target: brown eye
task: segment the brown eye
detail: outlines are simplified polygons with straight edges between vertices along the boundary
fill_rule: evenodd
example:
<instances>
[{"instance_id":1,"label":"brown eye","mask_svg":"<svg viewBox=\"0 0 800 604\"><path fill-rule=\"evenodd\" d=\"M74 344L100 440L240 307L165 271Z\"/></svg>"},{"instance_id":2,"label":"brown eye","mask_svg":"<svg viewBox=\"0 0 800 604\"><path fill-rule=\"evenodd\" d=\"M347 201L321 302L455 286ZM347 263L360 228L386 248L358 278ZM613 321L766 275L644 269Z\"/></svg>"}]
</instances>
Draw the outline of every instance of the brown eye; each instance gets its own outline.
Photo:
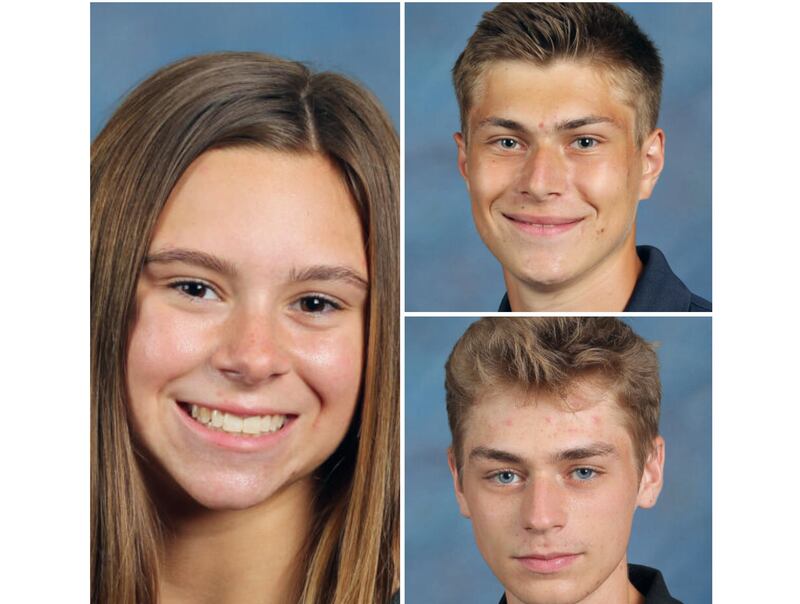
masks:
<instances>
[{"instance_id":1,"label":"brown eye","mask_svg":"<svg viewBox=\"0 0 800 604\"><path fill-rule=\"evenodd\" d=\"M212 288L203 282L197 281L182 281L171 284L172 287L187 296L192 298L214 300L218 300L219 298Z\"/></svg>"},{"instance_id":2,"label":"brown eye","mask_svg":"<svg viewBox=\"0 0 800 604\"><path fill-rule=\"evenodd\" d=\"M337 310L341 308L341 306L326 297L317 295L311 295L300 298L299 306L302 311L306 313L319 314L333 310Z\"/></svg>"}]
</instances>

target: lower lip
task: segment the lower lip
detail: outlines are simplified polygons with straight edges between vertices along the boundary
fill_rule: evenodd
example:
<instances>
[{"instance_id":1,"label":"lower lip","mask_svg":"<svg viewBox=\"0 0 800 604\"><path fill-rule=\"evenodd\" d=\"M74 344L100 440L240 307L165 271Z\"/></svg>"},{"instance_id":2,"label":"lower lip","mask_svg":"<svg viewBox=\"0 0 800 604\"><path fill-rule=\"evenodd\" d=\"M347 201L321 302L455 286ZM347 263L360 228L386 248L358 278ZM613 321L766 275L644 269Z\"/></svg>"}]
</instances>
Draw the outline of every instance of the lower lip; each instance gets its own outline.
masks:
<instances>
[{"instance_id":1,"label":"lower lip","mask_svg":"<svg viewBox=\"0 0 800 604\"><path fill-rule=\"evenodd\" d=\"M509 222L511 222L515 228L527 234L542 237L550 237L560 235L571 230L579 224L583 219L579 219L571 222L561 224L547 225L525 222L505 216Z\"/></svg>"},{"instance_id":2,"label":"lower lip","mask_svg":"<svg viewBox=\"0 0 800 604\"><path fill-rule=\"evenodd\" d=\"M537 573L546 574L555 573L569 567L581 554L574 554L545 559L541 558L528 557L524 558L517 558L521 564L529 570Z\"/></svg>"},{"instance_id":3,"label":"lower lip","mask_svg":"<svg viewBox=\"0 0 800 604\"><path fill-rule=\"evenodd\" d=\"M288 416L282 428L277 431L256 436L231 433L220 430L209 428L191 418L180 404L176 402L175 406L181 422L196 436L208 443L218 448L241 452L256 452L266 450L275 446L282 441L291 430L298 416Z\"/></svg>"}]
</instances>

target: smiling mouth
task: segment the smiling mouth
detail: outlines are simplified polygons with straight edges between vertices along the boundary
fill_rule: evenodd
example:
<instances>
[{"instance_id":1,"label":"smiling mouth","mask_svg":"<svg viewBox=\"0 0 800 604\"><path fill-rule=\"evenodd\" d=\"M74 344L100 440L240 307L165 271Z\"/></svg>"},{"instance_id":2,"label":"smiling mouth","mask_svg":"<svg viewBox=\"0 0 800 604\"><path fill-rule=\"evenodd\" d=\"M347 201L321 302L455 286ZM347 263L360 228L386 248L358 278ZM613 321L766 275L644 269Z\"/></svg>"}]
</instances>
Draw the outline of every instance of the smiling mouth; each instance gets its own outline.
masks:
<instances>
[{"instance_id":1,"label":"smiling mouth","mask_svg":"<svg viewBox=\"0 0 800 604\"><path fill-rule=\"evenodd\" d=\"M566 218L546 216L541 217L516 214L512 213L502 213L503 216L519 229L530 234L545 235L556 235L568 231L581 222L584 218Z\"/></svg>"},{"instance_id":2,"label":"smiling mouth","mask_svg":"<svg viewBox=\"0 0 800 604\"><path fill-rule=\"evenodd\" d=\"M198 423L209 429L237 435L254 437L277 432L283 428L289 419L287 415L242 416L195 404L180 403L181 407L186 414Z\"/></svg>"}]
</instances>

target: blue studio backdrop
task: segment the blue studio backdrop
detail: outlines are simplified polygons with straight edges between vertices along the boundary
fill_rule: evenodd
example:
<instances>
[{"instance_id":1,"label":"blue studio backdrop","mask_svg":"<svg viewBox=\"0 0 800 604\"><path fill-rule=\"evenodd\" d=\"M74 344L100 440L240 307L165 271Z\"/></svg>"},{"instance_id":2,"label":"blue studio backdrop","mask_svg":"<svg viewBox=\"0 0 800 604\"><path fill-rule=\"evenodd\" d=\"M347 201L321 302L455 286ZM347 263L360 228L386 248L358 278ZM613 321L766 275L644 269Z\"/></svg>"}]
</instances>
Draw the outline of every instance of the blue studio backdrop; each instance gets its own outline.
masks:
<instances>
[{"instance_id":1,"label":"blue studio backdrop","mask_svg":"<svg viewBox=\"0 0 800 604\"><path fill-rule=\"evenodd\" d=\"M684 603L711 603L712 583L711 552L712 457L711 446L711 319L703 317L669 318L625 318L635 331L649 341L657 341L663 392L660 430L666 441L665 484L655 508L636 511L628 554L628 561L660 568L673 595ZM451 441L445 409L444 364L455 343L475 318L416 318L406 318L405 395L405 602L429 602L439 604L484 604L498 601L503 590L477 550L469 521L459 514L445 452Z\"/></svg>"},{"instance_id":2,"label":"blue studio backdrop","mask_svg":"<svg viewBox=\"0 0 800 604\"><path fill-rule=\"evenodd\" d=\"M313 69L336 71L359 81L378 97L399 130L399 74L400 16L398 3L290 3L96 3L91 5L91 138L95 138L121 101L137 84L163 66L190 55L220 51L258 51L306 63Z\"/></svg>"},{"instance_id":3,"label":"blue studio backdrop","mask_svg":"<svg viewBox=\"0 0 800 604\"><path fill-rule=\"evenodd\" d=\"M484 12L494 4L428 3L409 3L405 5L406 42L405 73L406 124L405 129L406 187L405 191L406 311L496 311L505 288L499 263L484 246L473 225L468 194L457 168L456 146L451 136L460 129L458 108L449 73ZM711 3L621 3L660 50L665 72L659 125L666 133L666 165L651 198L640 203L637 222L637 243L657 246L664 252L673 270L694 293L711 300L712 241L711 237Z\"/></svg>"}]
</instances>

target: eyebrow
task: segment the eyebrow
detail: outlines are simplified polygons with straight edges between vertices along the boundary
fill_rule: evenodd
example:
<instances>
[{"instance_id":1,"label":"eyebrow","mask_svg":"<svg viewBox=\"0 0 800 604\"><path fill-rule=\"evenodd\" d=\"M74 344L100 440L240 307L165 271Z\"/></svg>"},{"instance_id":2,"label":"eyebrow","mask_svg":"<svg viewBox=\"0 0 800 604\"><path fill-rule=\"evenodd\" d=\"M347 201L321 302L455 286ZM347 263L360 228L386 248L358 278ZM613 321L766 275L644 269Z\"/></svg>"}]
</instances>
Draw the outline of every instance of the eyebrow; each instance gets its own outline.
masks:
<instances>
[{"instance_id":1,"label":"eyebrow","mask_svg":"<svg viewBox=\"0 0 800 604\"><path fill-rule=\"evenodd\" d=\"M145 265L152 263L165 263L178 262L204 268L233 278L238 272L234 264L216 256L202 251L180 248L175 248L156 252L145 257ZM314 265L298 270L293 268L290 272L289 281L293 283L308 281L344 281L350 283L363 290L368 290L368 281L353 269L347 266L325 265Z\"/></svg>"},{"instance_id":2,"label":"eyebrow","mask_svg":"<svg viewBox=\"0 0 800 604\"><path fill-rule=\"evenodd\" d=\"M165 263L178 262L204 268L230 276L236 275L237 270L234 264L211 254L196 250L178 248L174 248L148 254L145 259L145 265L153 263Z\"/></svg>"},{"instance_id":3,"label":"eyebrow","mask_svg":"<svg viewBox=\"0 0 800 604\"><path fill-rule=\"evenodd\" d=\"M489 461L495 461L519 464L524 460L519 456L509 452L492 448L479 446L471 450L469 456L470 459L481 459Z\"/></svg>"},{"instance_id":4,"label":"eyebrow","mask_svg":"<svg viewBox=\"0 0 800 604\"><path fill-rule=\"evenodd\" d=\"M477 130L487 126L493 126L502 128L513 131L519 132L525 134L529 133L529 130L522 124L514 120L495 116L491 116L478 122L476 129Z\"/></svg>"},{"instance_id":5,"label":"eyebrow","mask_svg":"<svg viewBox=\"0 0 800 604\"><path fill-rule=\"evenodd\" d=\"M602 442L596 442L585 446L572 448L559 451L551 455L551 462L556 463L567 461L579 461L585 459L596 457L604 457L617 455L616 449L613 445ZM518 464L524 463L523 457L507 451L488 447L479 446L471 450L469 456L470 460L477 459L489 461L496 461L505 463Z\"/></svg>"},{"instance_id":6,"label":"eyebrow","mask_svg":"<svg viewBox=\"0 0 800 604\"><path fill-rule=\"evenodd\" d=\"M308 281L344 281L364 290L368 290L368 281L356 271L349 267L345 266L317 265L312 265L301 270L291 269L289 280L294 283Z\"/></svg>"},{"instance_id":7,"label":"eyebrow","mask_svg":"<svg viewBox=\"0 0 800 604\"><path fill-rule=\"evenodd\" d=\"M610 124L616 128L620 128L618 121L610 117L594 115L589 115L582 117L564 120L556 123L555 128L556 131L567 131L577 129L589 125L604 123ZM476 130L486 126L494 126L517 132L524 134L529 134L530 130L521 123L514 120L495 116L491 116L480 121L477 125Z\"/></svg>"},{"instance_id":8,"label":"eyebrow","mask_svg":"<svg viewBox=\"0 0 800 604\"><path fill-rule=\"evenodd\" d=\"M555 129L559 131L564 131L576 129L589 125L604 123L608 123L617 128L621 128L616 120L610 117L593 115L578 118L565 120L564 120L556 124Z\"/></svg>"},{"instance_id":9,"label":"eyebrow","mask_svg":"<svg viewBox=\"0 0 800 604\"><path fill-rule=\"evenodd\" d=\"M572 461L577 461L589 458L598 457L604 457L617 455L617 451L613 445L601 442L596 442L583 447L578 447L560 451L553 454L551 459L555 462Z\"/></svg>"}]
</instances>

